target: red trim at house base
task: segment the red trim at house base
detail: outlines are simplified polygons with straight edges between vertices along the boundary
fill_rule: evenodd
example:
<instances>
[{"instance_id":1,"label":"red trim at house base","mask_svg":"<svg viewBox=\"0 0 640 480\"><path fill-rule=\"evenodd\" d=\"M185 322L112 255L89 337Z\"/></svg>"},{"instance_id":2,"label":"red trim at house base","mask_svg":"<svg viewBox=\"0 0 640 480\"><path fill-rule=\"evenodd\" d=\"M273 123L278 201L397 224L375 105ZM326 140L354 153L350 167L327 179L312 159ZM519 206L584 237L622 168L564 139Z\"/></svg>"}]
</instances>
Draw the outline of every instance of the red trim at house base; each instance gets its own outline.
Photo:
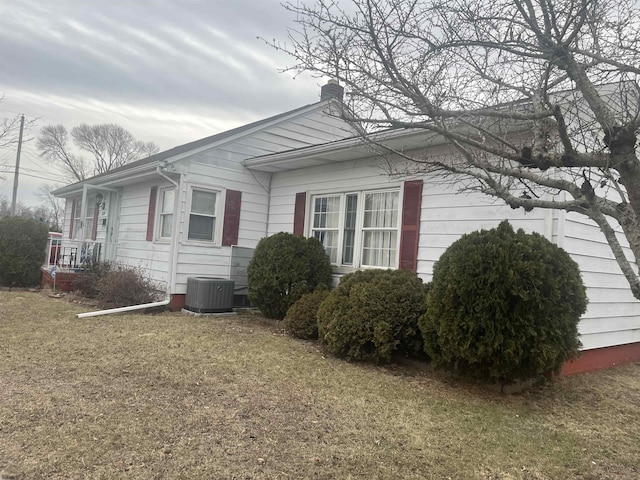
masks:
<instances>
[{"instance_id":1,"label":"red trim at house base","mask_svg":"<svg viewBox=\"0 0 640 480\"><path fill-rule=\"evenodd\" d=\"M183 309L185 305L186 298L186 294L172 294L171 297L168 307L171 311L179 311Z\"/></svg>"},{"instance_id":2,"label":"red trim at house base","mask_svg":"<svg viewBox=\"0 0 640 480\"><path fill-rule=\"evenodd\" d=\"M594 371L627 363L636 362L640 362L640 342L633 343L583 351L580 356L576 359L565 363L561 371L561 376L567 376Z\"/></svg>"}]
</instances>

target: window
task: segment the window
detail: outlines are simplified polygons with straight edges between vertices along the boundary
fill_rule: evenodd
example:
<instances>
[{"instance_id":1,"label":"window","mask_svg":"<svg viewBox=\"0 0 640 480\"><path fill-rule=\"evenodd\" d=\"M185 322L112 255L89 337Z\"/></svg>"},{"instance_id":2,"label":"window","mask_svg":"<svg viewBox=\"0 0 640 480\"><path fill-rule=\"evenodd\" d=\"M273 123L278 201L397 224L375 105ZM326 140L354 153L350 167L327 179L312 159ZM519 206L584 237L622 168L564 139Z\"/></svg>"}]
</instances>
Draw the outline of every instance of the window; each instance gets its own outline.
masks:
<instances>
[{"instance_id":1,"label":"window","mask_svg":"<svg viewBox=\"0 0 640 480\"><path fill-rule=\"evenodd\" d=\"M364 194L363 242L362 257L362 265L371 266L384 266L388 267L395 266L398 232L398 192L385 192L381 193Z\"/></svg>"},{"instance_id":2,"label":"window","mask_svg":"<svg viewBox=\"0 0 640 480\"><path fill-rule=\"evenodd\" d=\"M86 239L91 237L95 213L96 215L96 195L87 196L87 201L86 218L82 219L82 200L81 198L75 201L75 209L73 213L73 233L72 238L78 240L83 240L83 230ZM88 230L84 230L86 226L88 226Z\"/></svg>"},{"instance_id":3,"label":"window","mask_svg":"<svg viewBox=\"0 0 640 480\"><path fill-rule=\"evenodd\" d=\"M81 239L83 226L82 217L82 203L81 199L75 201L75 208L73 217L73 232L72 239Z\"/></svg>"},{"instance_id":4,"label":"window","mask_svg":"<svg viewBox=\"0 0 640 480\"><path fill-rule=\"evenodd\" d=\"M175 198L175 189L161 189L159 196L159 202L160 206L159 211L159 238L170 238L172 235L173 213Z\"/></svg>"},{"instance_id":5,"label":"window","mask_svg":"<svg viewBox=\"0 0 640 480\"><path fill-rule=\"evenodd\" d=\"M189 220L188 237L189 240L207 241L212 242L215 237L216 217L217 193L210 191L193 189L191 197L191 207Z\"/></svg>"},{"instance_id":6,"label":"window","mask_svg":"<svg viewBox=\"0 0 640 480\"><path fill-rule=\"evenodd\" d=\"M76 200L73 223L73 239L82 239L84 229L86 225L92 226L93 224L95 211L95 196L91 197L87 197L87 205L86 218L82 219L82 200L80 199ZM87 236L91 233L90 231Z\"/></svg>"},{"instance_id":7,"label":"window","mask_svg":"<svg viewBox=\"0 0 640 480\"><path fill-rule=\"evenodd\" d=\"M350 266L395 267L397 262L399 201L399 190L390 191L360 192L351 192L343 194L319 195L312 197L312 218L310 223L311 235L319 240L324 246L332 264Z\"/></svg>"},{"instance_id":8,"label":"window","mask_svg":"<svg viewBox=\"0 0 640 480\"><path fill-rule=\"evenodd\" d=\"M341 196L330 196L328 197L315 197L314 202L313 227L312 234L316 238L323 244L332 263L337 263L338 244L339 236L339 226L340 206Z\"/></svg>"}]
</instances>

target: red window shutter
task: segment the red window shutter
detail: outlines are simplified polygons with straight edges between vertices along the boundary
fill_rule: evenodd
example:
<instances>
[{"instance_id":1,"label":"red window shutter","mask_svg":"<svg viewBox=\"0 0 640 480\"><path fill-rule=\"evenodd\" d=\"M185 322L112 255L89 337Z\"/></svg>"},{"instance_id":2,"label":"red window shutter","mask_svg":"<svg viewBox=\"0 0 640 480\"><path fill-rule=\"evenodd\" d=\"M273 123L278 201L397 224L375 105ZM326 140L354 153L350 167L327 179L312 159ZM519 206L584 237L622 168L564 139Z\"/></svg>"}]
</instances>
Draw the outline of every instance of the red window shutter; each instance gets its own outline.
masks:
<instances>
[{"instance_id":1,"label":"red window shutter","mask_svg":"<svg viewBox=\"0 0 640 480\"><path fill-rule=\"evenodd\" d=\"M93 223L92 225L91 240L96 240L97 236L98 217L99 213L99 207L97 204L94 208Z\"/></svg>"},{"instance_id":2,"label":"red window shutter","mask_svg":"<svg viewBox=\"0 0 640 480\"><path fill-rule=\"evenodd\" d=\"M423 183L422 179L404 182L403 210L402 215L401 238L400 243L399 268L417 272L417 260L419 240L421 206Z\"/></svg>"},{"instance_id":3,"label":"red window shutter","mask_svg":"<svg viewBox=\"0 0 640 480\"><path fill-rule=\"evenodd\" d=\"M237 245L238 241L242 192L234 190L227 190L226 195L224 217L223 223L222 246L228 246Z\"/></svg>"},{"instance_id":4,"label":"red window shutter","mask_svg":"<svg viewBox=\"0 0 640 480\"><path fill-rule=\"evenodd\" d=\"M305 213L306 207L306 192L296 193L294 213L293 234L297 236L303 236L304 234Z\"/></svg>"},{"instance_id":5,"label":"red window shutter","mask_svg":"<svg viewBox=\"0 0 640 480\"><path fill-rule=\"evenodd\" d=\"M69 239L73 239L74 221L75 214L76 208L76 200L73 200L72 203L71 209L70 226L69 235Z\"/></svg>"},{"instance_id":6,"label":"red window shutter","mask_svg":"<svg viewBox=\"0 0 640 480\"><path fill-rule=\"evenodd\" d=\"M156 206L157 196L157 187L155 186L150 189L149 206L148 213L147 224L146 241L152 241L154 236L154 226Z\"/></svg>"}]
</instances>

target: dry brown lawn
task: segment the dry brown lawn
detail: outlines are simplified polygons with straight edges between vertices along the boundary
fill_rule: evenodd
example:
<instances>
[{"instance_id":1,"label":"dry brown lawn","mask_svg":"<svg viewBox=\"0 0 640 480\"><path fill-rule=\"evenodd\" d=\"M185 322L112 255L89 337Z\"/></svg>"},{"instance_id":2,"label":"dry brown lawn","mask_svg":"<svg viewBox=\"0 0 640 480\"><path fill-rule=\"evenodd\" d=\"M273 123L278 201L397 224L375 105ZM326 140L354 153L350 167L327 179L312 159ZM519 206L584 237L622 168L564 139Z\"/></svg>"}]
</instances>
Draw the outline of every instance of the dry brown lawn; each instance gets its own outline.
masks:
<instances>
[{"instance_id":1,"label":"dry brown lawn","mask_svg":"<svg viewBox=\"0 0 640 480\"><path fill-rule=\"evenodd\" d=\"M429 370L396 366L382 368L325 358L315 344L287 338L276 324L263 321L260 316L194 317L175 313L124 315L78 319L74 316L87 307L29 292L0 292L0 478L27 479L568 479L640 479L640 364L560 380L531 392L508 397L473 385L464 385Z\"/></svg>"}]
</instances>

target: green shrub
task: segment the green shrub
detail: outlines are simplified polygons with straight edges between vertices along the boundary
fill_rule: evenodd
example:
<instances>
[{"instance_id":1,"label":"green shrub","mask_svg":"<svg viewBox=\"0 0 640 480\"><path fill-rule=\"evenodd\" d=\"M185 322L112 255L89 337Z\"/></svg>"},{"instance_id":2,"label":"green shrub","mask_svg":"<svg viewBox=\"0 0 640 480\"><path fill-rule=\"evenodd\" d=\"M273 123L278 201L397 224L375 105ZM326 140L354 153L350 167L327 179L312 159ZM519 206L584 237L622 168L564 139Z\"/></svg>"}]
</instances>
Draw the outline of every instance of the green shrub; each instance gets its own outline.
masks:
<instances>
[{"instance_id":1,"label":"green shrub","mask_svg":"<svg viewBox=\"0 0 640 480\"><path fill-rule=\"evenodd\" d=\"M103 308L114 308L149 303L157 301L158 289L156 285L150 278L145 275L141 269L124 265L111 265L106 273L98 279L97 284L98 293L97 298Z\"/></svg>"},{"instance_id":2,"label":"green shrub","mask_svg":"<svg viewBox=\"0 0 640 480\"><path fill-rule=\"evenodd\" d=\"M578 267L566 252L538 234L525 234L523 230L514 231L505 220L496 229L479 231L464 236L450 246L435 265L432 284L429 291L426 314L419 319L426 351L435 366L440 366L466 376L504 384L516 380L522 380L559 370L564 362L577 354L580 345L577 335L577 324L587 305L586 293Z\"/></svg>"},{"instance_id":3,"label":"green shrub","mask_svg":"<svg viewBox=\"0 0 640 480\"><path fill-rule=\"evenodd\" d=\"M393 353L406 354L415 354L421 350L422 344L417 322L425 307L425 294L422 282L414 273L404 270L363 270L344 276L338 286L319 307L318 314L318 331L320 340L330 353L349 360L370 361L378 363L389 362Z\"/></svg>"},{"instance_id":4,"label":"green shrub","mask_svg":"<svg viewBox=\"0 0 640 480\"><path fill-rule=\"evenodd\" d=\"M317 314L320 304L326 299L329 294L329 290L320 288L315 291L304 295L290 307L284 319L285 330L292 336L303 339L314 339L318 338L318 331Z\"/></svg>"},{"instance_id":5,"label":"green shrub","mask_svg":"<svg viewBox=\"0 0 640 480\"><path fill-rule=\"evenodd\" d=\"M324 248L316 239L299 237L282 232L269 237L263 238L258 244L248 267L248 293L250 301L261 310L262 314L268 318L283 319L289 308L293 304L305 294L314 291L316 287L320 285L329 286L331 279L331 268L329 260Z\"/></svg>"},{"instance_id":6,"label":"green shrub","mask_svg":"<svg viewBox=\"0 0 640 480\"><path fill-rule=\"evenodd\" d=\"M45 260L48 237L48 228L44 223L29 219L14 217L0 218L0 285L11 287L27 287L36 286L40 283L41 268Z\"/></svg>"}]
</instances>

